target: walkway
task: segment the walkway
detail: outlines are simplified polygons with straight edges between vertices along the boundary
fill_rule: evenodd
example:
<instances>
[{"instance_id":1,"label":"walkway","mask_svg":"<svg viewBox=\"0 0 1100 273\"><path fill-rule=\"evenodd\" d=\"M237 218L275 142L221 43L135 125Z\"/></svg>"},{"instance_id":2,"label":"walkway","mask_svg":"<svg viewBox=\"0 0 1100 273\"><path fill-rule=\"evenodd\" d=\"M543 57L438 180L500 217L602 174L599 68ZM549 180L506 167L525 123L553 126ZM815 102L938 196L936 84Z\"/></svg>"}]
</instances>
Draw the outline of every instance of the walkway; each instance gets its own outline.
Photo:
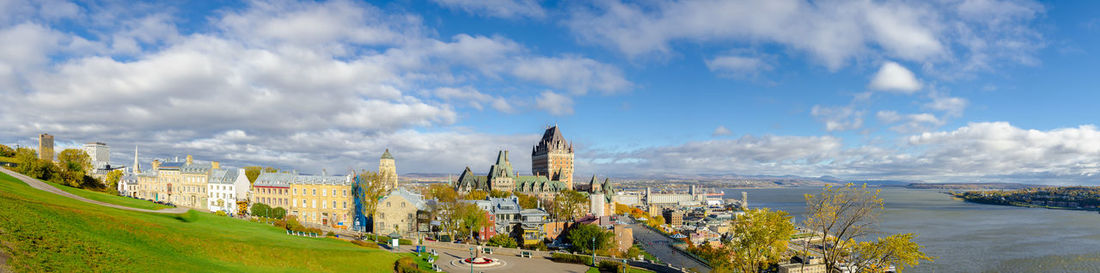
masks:
<instances>
[{"instance_id":1,"label":"walkway","mask_svg":"<svg viewBox=\"0 0 1100 273\"><path fill-rule=\"evenodd\" d=\"M12 176L24 182L33 188L49 192L88 203L109 207L126 210L141 212L172 214L186 213L190 208L172 208L157 210L153 210L134 208L113 204L92 200L69 193L38 180L5 168L0 168L2 172Z\"/></svg>"},{"instance_id":2,"label":"walkway","mask_svg":"<svg viewBox=\"0 0 1100 273\"><path fill-rule=\"evenodd\" d=\"M521 250L491 247L489 247L494 249L494 254L486 255L481 255L488 257L504 261L506 265L500 267L483 269L475 267L474 272L508 272L541 273L566 272L583 273L587 271L589 266L576 264L562 263L556 263L538 255L531 258L520 257L517 252ZM434 263L446 272L458 273L471 271L470 267L466 266L455 266L450 264L452 260L468 258L470 254L469 247L472 245L465 245L431 242L426 242L425 246L430 249L434 249L439 255L439 259ZM413 246L402 246L400 250L404 252L411 252Z\"/></svg>"},{"instance_id":3,"label":"walkway","mask_svg":"<svg viewBox=\"0 0 1100 273\"><path fill-rule=\"evenodd\" d=\"M689 256L686 255L674 249L669 244L672 239L639 224L631 224L636 243L640 244L645 251L659 258L662 262L669 263L675 266L689 268L702 272L710 272L711 268Z\"/></svg>"}]
</instances>

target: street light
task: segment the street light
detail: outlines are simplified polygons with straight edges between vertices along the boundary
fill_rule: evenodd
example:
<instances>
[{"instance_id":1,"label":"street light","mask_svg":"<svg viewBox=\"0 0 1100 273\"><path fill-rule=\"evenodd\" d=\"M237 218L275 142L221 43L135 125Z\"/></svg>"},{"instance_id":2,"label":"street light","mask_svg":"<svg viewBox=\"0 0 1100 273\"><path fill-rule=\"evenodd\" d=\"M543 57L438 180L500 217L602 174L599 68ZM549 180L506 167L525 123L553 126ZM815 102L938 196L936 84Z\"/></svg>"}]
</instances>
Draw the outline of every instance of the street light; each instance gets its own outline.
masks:
<instances>
[{"instance_id":1,"label":"street light","mask_svg":"<svg viewBox=\"0 0 1100 273\"><path fill-rule=\"evenodd\" d=\"M596 242L596 237L593 237L592 240L592 252L593 250L592 257L592 266L596 267L596 245L595 240Z\"/></svg>"}]
</instances>

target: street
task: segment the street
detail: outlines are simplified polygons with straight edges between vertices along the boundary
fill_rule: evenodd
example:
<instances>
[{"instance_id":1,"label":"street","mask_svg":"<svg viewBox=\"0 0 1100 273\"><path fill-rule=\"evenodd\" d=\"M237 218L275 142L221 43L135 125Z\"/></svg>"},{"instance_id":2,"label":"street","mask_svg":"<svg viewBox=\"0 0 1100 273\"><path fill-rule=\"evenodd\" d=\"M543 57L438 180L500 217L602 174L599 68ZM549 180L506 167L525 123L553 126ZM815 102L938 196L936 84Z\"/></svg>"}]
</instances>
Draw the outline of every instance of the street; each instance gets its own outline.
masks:
<instances>
[{"instance_id":1,"label":"street","mask_svg":"<svg viewBox=\"0 0 1100 273\"><path fill-rule=\"evenodd\" d=\"M710 268L704 264L686 255L675 250L668 244L672 239L665 236L639 224L631 225L635 239L635 242L642 246L645 251L655 256L665 263L670 263L675 266L690 268L700 272L709 272Z\"/></svg>"}]
</instances>

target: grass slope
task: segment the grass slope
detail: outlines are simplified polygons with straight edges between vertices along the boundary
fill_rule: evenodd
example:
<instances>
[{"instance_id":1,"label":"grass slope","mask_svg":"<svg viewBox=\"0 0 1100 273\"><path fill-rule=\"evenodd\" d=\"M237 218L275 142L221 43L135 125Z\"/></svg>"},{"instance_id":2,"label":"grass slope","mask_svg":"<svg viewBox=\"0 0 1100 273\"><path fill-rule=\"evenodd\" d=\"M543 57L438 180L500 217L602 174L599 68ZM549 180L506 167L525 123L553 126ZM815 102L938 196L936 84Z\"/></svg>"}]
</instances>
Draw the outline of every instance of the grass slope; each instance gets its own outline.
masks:
<instances>
[{"instance_id":1,"label":"grass slope","mask_svg":"<svg viewBox=\"0 0 1100 273\"><path fill-rule=\"evenodd\" d=\"M125 197L107 193L93 191L70 187L54 183L47 183L57 188L72 194L92 200L129 207L143 209L155 210L167 208L172 208L168 206L157 204L152 202Z\"/></svg>"},{"instance_id":2,"label":"grass slope","mask_svg":"<svg viewBox=\"0 0 1100 273\"><path fill-rule=\"evenodd\" d=\"M271 226L191 211L188 215L165 215L127 211L93 205L34 189L7 175L0 172L0 248L11 255L8 266L16 272L81 272L85 271L114 272L392 272L393 262L402 255L375 249L368 249L335 239L288 236L281 230Z\"/></svg>"}]
</instances>

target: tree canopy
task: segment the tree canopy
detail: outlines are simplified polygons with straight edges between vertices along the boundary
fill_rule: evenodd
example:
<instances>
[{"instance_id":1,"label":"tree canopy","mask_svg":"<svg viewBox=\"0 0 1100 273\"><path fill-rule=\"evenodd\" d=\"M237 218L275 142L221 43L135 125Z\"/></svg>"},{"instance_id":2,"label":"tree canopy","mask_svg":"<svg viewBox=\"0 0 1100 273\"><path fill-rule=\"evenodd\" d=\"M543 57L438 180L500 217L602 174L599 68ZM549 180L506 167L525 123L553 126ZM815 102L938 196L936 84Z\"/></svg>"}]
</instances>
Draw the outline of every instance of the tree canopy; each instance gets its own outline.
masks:
<instances>
[{"instance_id":1,"label":"tree canopy","mask_svg":"<svg viewBox=\"0 0 1100 273\"><path fill-rule=\"evenodd\" d=\"M481 190L472 190L464 196L463 195L463 199L468 200L482 200L486 199L489 195L489 193L485 191Z\"/></svg>"},{"instance_id":2,"label":"tree canopy","mask_svg":"<svg viewBox=\"0 0 1100 273\"><path fill-rule=\"evenodd\" d=\"M718 265L729 266L740 272L758 272L773 263L777 263L784 258L784 254L787 250L788 243L794 233L794 226L791 222L791 218L785 211L773 211L766 208L750 209L742 216L735 220L731 231L732 237L729 243L722 247L721 252L724 257L712 262Z\"/></svg>"},{"instance_id":3,"label":"tree canopy","mask_svg":"<svg viewBox=\"0 0 1100 273\"><path fill-rule=\"evenodd\" d=\"M613 232L607 230L596 225L590 224L579 224L573 227L572 227L568 234L568 238L572 245L574 251L589 254L591 254L594 248L596 251L608 249L611 245L611 240L614 236Z\"/></svg>"}]
</instances>

